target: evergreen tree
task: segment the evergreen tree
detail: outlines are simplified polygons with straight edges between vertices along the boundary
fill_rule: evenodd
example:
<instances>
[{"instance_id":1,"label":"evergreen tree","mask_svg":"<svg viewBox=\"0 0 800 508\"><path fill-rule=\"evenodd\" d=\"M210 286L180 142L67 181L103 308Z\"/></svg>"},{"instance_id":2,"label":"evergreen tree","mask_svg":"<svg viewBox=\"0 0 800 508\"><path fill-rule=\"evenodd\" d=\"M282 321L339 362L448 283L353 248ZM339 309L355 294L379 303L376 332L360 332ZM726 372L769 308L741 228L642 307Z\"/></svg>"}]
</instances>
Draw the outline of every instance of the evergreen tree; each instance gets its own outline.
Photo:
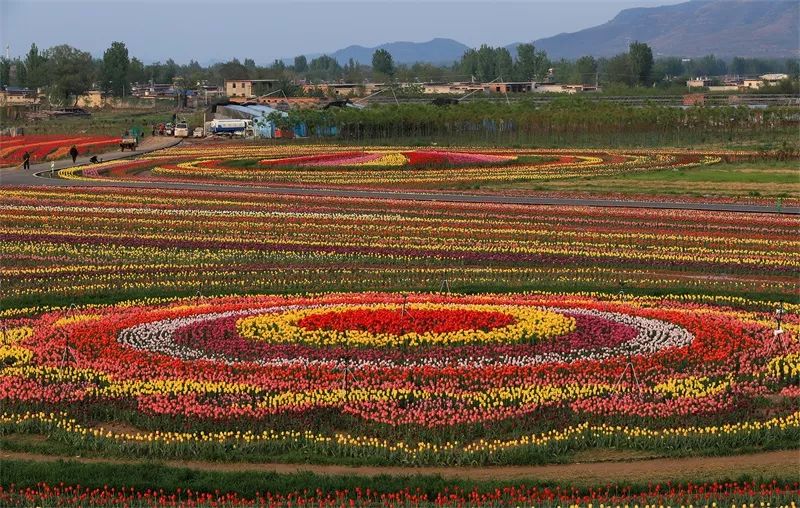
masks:
<instances>
[{"instance_id":1,"label":"evergreen tree","mask_svg":"<svg viewBox=\"0 0 800 508\"><path fill-rule=\"evenodd\" d=\"M628 56L630 69L636 84L645 85L649 83L651 78L651 72L654 64L652 50L646 43L635 41L630 44Z\"/></svg>"},{"instance_id":2,"label":"evergreen tree","mask_svg":"<svg viewBox=\"0 0 800 508\"><path fill-rule=\"evenodd\" d=\"M391 54L385 49L378 49L373 53L372 60L372 66L374 71L387 76L391 78L395 72L394 62Z\"/></svg>"},{"instance_id":3,"label":"evergreen tree","mask_svg":"<svg viewBox=\"0 0 800 508\"><path fill-rule=\"evenodd\" d=\"M122 96L129 87L129 78L130 62L128 54L128 50L123 42L114 41L111 45L103 54L102 69L103 83L114 96Z\"/></svg>"}]
</instances>

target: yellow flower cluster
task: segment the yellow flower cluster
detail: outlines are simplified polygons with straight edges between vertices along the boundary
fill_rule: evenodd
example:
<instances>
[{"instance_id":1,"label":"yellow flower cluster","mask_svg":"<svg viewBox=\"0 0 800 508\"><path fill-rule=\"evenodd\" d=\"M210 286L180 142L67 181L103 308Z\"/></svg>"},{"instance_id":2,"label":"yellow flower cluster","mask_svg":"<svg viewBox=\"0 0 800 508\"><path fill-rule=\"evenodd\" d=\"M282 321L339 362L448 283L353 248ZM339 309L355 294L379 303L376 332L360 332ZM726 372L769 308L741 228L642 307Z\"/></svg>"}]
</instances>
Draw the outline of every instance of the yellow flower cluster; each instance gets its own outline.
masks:
<instances>
[{"instance_id":1,"label":"yellow flower cluster","mask_svg":"<svg viewBox=\"0 0 800 508\"><path fill-rule=\"evenodd\" d=\"M725 390L732 385L732 376L723 379L713 380L707 377L698 377L692 376L683 378L673 378L653 386L652 391L678 398L697 398L710 396Z\"/></svg>"},{"instance_id":2,"label":"yellow flower cluster","mask_svg":"<svg viewBox=\"0 0 800 508\"><path fill-rule=\"evenodd\" d=\"M86 395L115 399L136 397L155 394L172 396L189 394L210 395L249 395L257 408L282 409L311 405L322 407L340 407L346 403L360 402L393 401L410 398L419 399L448 398L468 402L480 408L492 408L541 404L551 401L580 399L604 394L614 390L611 386L602 384L536 385L501 387L479 392L442 392L425 389L354 387L350 389L333 388L298 391L292 390L269 392L254 384L202 381L184 379L114 380L113 376L97 370L66 367L24 365L30 358L30 351L21 348L17 351L4 345L0 350L0 363L10 357L20 360L4 369L2 375L52 382L86 383Z\"/></svg>"},{"instance_id":3,"label":"yellow flower cluster","mask_svg":"<svg viewBox=\"0 0 800 508\"><path fill-rule=\"evenodd\" d=\"M5 345L11 345L16 344L32 336L33 334L33 328L29 327L18 327L14 328L0 328L0 344Z\"/></svg>"},{"instance_id":4,"label":"yellow flower cluster","mask_svg":"<svg viewBox=\"0 0 800 508\"><path fill-rule=\"evenodd\" d=\"M355 166L363 166L367 167L372 166L404 166L408 161L406 157L402 153L396 152L388 152L383 154L380 158L370 161L353 164Z\"/></svg>"},{"instance_id":5,"label":"yellow flower cluster","mask_svg":"<svg viewBox=\"0 0 800 508\"><path fill-rule=\"evenodd\" d=\"M800 378L800 352L796 352L773 358L767 365L767 372L777 377L785 377L791 379L796 379Z\"/></svg>"},{"instance_id":6,"label":"yellow flower cluster","mask_svg":"<svg viewBox=\"0 0 800 508\"><path fill-rule=\"evenodd\" d=\"M298 343L316 346L393 347L412 347L434 345L507 343L518 343L549 339L574 331L576 323L574 318L534 307L505 306L491 305L415 304L406 307L411 314L416 309L464 309L506 313L515 317L515 322L507 326L487 331L479 330L463 330L441 333L426 332L422 333L410 332L398 335L352 330L345 332L334 330L308 330L298 326L298 322L309 315L355 309L388 309L401 310L399 305L351 306L335 306L312 309L293 310L288 312L267 314L240 319L236 326L240 335L246 338L274 343Z\"/></svg>"},{"instance_id":7,"label":"yellow flower cluster","mask_svg":"<svg viewBox=\"0 0 800 508\"><path fill-rule=\"evenodd\" d=\"M604 424L598 425L583 423L559 430L507 440L480 440L470 443L448 441L440 444L424 441L413 443L339 433L329 435L307 431L280 431L268 430L258 433L237 430L219 431L173 432L159 431L115 432L109 430L84 426L63 413L28 412L22 413L3 413L0 417L0 425L13 426L20 429L29 428L31 424L39 424L81 438L107 439L116 442L148 444L186 444L213 443L237 445L249 445L263 443L303 443L340 446L350 448L382 451L401 455L410 460L425 456L457 453L491 455L523 447L543 447L588 435L596 437L608 437L615 436L627 440L649 439L662 440L674 437L702 437L745 434L755 432L797 429L800 425L800 411L785 416L772 418L768 420L699 427L695 426L655 429Z\"/></svg>"},{"instance_id":8,"label":"yellow flower cluster","mask_svg":"<svg viewBox=\"0 0 800 508\"><path fill-rule=\"evenodd\" d=\"M24 347L11 345L2 345L0 348L0 365L7 367L14 367L24 365L30 362L32 358L32 351Z\"/></svg>"},{"instance_id":9,"label":"yellow flower cluster","mask_svg":"<svg viewBox=\"0 0 800 508\"><path fill-rule=\"evenodd\" d=\"M95 321L101 319L102 316L95 314L77 314L75 315L62 317L53 323L53 327L61 327L89 321Z\"/></svg>"}]
</instances>

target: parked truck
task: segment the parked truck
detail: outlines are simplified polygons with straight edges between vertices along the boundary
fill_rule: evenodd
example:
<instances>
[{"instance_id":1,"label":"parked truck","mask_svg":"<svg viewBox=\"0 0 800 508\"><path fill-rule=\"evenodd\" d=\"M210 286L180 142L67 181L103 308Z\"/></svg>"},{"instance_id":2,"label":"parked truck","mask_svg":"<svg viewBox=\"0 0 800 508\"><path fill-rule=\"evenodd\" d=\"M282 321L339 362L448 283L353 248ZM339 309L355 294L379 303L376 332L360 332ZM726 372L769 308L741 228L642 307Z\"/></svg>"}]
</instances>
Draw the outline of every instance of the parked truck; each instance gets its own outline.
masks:
<instances>
[{"instance_id":1,"label":"parked truck","mask_svg":"<svg viewBox=\"0 0 800 508\"><path fill-rule=\"evenodd\" d=\"M132 151L136 149L138 145L138 138L136 135L126 132L121 139L119 145L120 147L120 151L124 151L126 148Z\"/></svg>"},{"instance_id":2,"label":"parked truck","mask_svg":"<svg viewBox=\"0 0 800 508\"><path fill-rule=\"evenodd\" d=\"M208 131L213 134L244 135L245 131L252 128L252 120L236 119L216 119L211 122Z\"/></svg>"}]
</instances>

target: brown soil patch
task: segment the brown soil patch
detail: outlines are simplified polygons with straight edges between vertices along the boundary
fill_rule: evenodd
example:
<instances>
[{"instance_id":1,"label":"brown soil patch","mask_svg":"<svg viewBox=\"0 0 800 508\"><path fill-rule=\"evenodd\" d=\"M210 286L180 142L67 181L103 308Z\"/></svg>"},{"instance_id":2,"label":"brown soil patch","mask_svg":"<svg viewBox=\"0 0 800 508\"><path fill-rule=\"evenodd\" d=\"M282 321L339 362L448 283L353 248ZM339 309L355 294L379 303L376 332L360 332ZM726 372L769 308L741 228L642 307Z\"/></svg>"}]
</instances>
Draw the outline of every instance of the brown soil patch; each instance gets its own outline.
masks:
<instances>
[{"instance_id":1,"label":"brown soil patch","mask_svg":"<svg viewBox=\"0 0 800 508\"><path fill-rule=\"evenodd\" d=\"M93 426L93 427L99 430L116 434L136 434L146 432L145 430L136 427L126 422L99 422Z\"/></svg>"},{"instance_id":2,"label":"brown soil patch","mask_svg":"<svg viewBox=\"0 0 800 508\"><path fill-rule=\"evenodd\" d=\"M653 459L660 458L658 454L645 451L607 448L597 448L593 449L582 450L571 455L570 458L572 462L581 463L619 461L624 461Z\"/></svg>"},{"instance_id":3,"label":"brown soil patch","mask_svg":"<svg viewBox=\"0 0 800 508\"><path fill-rule=\"evenodd\" d=\"M800 467L800 450L783 450L744 455L717 457L663 458L622 462L598 462L574 464L533 466L441 467L387 467L268 463L219 463L203 461L162 461L166 466L209 471L232 472L269 472L286 473L309 472L324 475L372 476L383 475L409 476L414 475L438 475L445 478L459 478L479 481L494 480L515 480L534 479L567 482L603 483L622 481L636 482L645 481L662 482L690 478L700 481L705 479L738 477L743 474L760 475L785 475L787 471L797 471ZM152 464L152 461L143 461L103 458L74 457L0 451L0 460L22 460L42 462L56 462L62 460L69 460L85 463L135 464Z\"/></svg>"}]
</instances>

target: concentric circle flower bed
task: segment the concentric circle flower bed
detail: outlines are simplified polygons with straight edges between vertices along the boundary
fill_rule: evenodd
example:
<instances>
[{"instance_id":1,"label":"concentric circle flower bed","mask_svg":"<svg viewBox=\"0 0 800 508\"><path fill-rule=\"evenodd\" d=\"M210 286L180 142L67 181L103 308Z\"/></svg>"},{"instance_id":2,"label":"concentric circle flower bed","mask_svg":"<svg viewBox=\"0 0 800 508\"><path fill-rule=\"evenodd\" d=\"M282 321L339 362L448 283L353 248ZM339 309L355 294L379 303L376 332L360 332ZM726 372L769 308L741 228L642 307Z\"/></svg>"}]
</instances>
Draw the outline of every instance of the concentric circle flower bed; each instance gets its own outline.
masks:
<instances>
[{"instance_id":1,"label":"concentric circle flower bed","mask_svg":"<svg viewBox=\"0 0 800 508\"><path fill-rule=\"evenodd\" d=\"M664 150L643 151L526 149L481 149L466 147L424 149L407 147L359 149L347 146L325 145L307 145L285 146L226 143L217 145L202 144L170 148L142 156L132 161L113 161L101 164L62 170L60 176L70 179L102 178L109 179L132 179L154 181L204 181L209 183L270 184L309 186L433 188L466 186L609 175L710 165L725 159L756 157L755 153L727 151L690 153Z\"/></svg>"},{"instance_id":2,"label":"concentric circle flower bed","mask_svg":"<svg viewBox=\"0 0 800 508\"><path fill-rule=\"evenodd\" d=\"M354 293L302 296L261 296L132 301L117 305L53 311L4 321L0 398L7 409L0 420L2 432L41 431L75 446L147 455L227 457L302 455L306 461L322 457L417 464L537 462L584 447L611 446L658 450L732 450L742 447L784 446L800 438L797 317L788 317L782 334L774 335L770 314L746 310L753 305L742 300L742 308L685 303L669 299L537 294L474 295ZM125 431L107 429L112 421L134 426Z\"/></svg>"}]
</instances>

